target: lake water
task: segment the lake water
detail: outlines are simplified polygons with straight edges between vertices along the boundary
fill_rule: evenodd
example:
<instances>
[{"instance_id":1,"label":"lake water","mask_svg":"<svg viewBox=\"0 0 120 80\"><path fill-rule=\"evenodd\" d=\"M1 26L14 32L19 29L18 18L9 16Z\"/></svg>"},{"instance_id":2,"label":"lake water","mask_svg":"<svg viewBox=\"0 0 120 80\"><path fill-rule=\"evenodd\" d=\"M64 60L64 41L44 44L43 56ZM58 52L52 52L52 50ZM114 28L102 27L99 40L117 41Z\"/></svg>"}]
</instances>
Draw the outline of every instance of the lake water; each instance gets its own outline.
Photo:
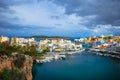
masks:
<instances>
[{"instance_id":1,"label":"lake water","mask_svg":"<svg viewBox=\"0 0 120 80\"><path fill-rule=\"evenodd\" d=\"M107 57L100 56L93 54L88 53L90 54L86 53L88 52L84 52L82 53L68 56L65 60L59 60L53 61L49 63L39 64L34 64L33 69L33 80L120 80L120 61L118 60L117 60Z\"/></svg>"}]
</instances>

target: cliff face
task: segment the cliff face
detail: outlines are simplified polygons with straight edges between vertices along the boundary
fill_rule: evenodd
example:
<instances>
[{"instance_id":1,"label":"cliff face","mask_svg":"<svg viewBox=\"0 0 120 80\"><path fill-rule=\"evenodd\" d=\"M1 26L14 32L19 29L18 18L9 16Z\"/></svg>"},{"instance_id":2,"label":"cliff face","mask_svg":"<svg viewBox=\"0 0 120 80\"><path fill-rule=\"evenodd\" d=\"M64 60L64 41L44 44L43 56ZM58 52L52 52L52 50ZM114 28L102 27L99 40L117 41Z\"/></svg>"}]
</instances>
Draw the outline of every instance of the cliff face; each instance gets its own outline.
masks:
<instances>
[{"instance_id":1,"label":"cliff face","mask_svg":"<svg viewBox=\"0 0 120 80\"><path fill-rule=\"evenodd\" d=\"M16 69L22 72L24 72L25 76L25 79L28 80L32 80L32 70L33 60L31 56L20 54L15 54L10 56L4 55L0 55L0 71L1 71L5 68L12 70Z\"/></svg>"}]
</instances>

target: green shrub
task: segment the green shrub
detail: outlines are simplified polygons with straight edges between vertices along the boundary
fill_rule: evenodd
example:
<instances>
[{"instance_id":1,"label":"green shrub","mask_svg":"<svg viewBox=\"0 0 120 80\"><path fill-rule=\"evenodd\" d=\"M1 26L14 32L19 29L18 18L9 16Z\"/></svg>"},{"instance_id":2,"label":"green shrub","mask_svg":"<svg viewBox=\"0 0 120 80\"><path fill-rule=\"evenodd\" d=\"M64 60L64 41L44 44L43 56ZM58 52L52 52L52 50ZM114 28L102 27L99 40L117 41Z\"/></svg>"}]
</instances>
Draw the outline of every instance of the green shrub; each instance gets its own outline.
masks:
<instances>
[{"instance_id":1,"label":"green shrub","mask_svg":"<svg viewBox=\"0 0 120 80\"><path fill-rule=\"evenodd\" d=\"M20 54L23 54L33 56L42 56L48 52L50 52L50 50L48 49L43 50L43 52L41 53L36 50L36 46L33 45L31 46L28 45L23 47L18 45L11 45L8 43L0 43L0 54L3 54L10 55L14 52L16 52Z\"/></svg>"},{"instance_id":2,"label":"green shrub","mask_svg":"<svg viewBox=\"0 0 120 80\"><path fill-rule=\"evenodd\" d=\"M20 69L21 68L23 68L24 64L24 63L26 59L24 55L18 55L20 54L16 55L17 57L17 59L13 61L13 62L15 66L16 67Z\"/></svg>"},{"instance_id":3,"label":"green shrub","mask_svg":"<svg viewBox=\"0 0 120 80\"><path fill-rule=\"evenodd\" d=\"M26 80L26 78L24 72L17 70L10 70L6 68L4 69L0 72L0 80Z\"/></svg>"}]
</instances>

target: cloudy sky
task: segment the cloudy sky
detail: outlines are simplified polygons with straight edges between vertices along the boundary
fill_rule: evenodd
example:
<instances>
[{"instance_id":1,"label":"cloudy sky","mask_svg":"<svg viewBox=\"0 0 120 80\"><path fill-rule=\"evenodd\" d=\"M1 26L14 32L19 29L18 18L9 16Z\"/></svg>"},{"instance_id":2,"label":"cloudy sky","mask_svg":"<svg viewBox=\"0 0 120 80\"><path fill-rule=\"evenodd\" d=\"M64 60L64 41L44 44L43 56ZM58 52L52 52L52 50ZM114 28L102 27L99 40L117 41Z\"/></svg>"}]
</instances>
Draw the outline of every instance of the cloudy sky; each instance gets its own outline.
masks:
<instances>
[{"instance_id":1,"label":"cloudy sky","mask_svg":"<svg viewBox=\"0 0 120 80\"><path fill-rule=\"evenodd\" d=\"M26 36L37 35L60 36L80 37L83 37L96 35L96 36L104 34L106 35L109 34L120 35L120 0L0 0L0 35L15 36Z\"/></svg>"}]
</instances>

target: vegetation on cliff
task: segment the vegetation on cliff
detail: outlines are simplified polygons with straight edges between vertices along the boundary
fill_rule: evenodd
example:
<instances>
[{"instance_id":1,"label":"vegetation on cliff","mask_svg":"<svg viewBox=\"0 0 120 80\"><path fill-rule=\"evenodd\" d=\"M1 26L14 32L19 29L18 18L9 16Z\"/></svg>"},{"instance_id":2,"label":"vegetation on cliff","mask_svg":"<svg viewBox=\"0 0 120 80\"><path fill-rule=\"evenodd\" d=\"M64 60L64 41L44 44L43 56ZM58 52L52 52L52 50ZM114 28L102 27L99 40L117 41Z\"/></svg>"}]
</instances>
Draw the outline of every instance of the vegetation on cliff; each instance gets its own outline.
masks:
<instances>
[{"instance_id":1,"label":"vegetation on cliff","mask_svg":"<svg viewBox=\"0 0 120 80\"><path fill-rule=\"evenodd\" d=\"M20 69L24 67L24 63L26 60L25 56L23 55L15 55L18 57L14 60L12 61L14 62L12 62L16 68Z\"/></svg>"},{"instance_id":2,"label":"vegetation on cliff","mask_svg":"<svg viewBox=\"0 0 120 80\"><path fill-rule=\"evenodd\" d=\"M32 80L32 72L31 74L32 70L33 60L31 56L22 54L15 54L9 55L3 54L5 55L0 55L0 80Z\"/></svg>"},{"instance_id":3,"label":"vegetation on cliff","mask_svg":"<svg viewBox=\"0 0 120 80\"><path fill-rule=\"evenodd\" d=\"M16 53L28 55L33 56L42 56L48 52L50 51L47 49L43 50L43 52L40 52L36 50L36 46L32 45L31 46L27 45L28 46L22 46L24 47L17 45L10 45L10 44L6 42L4 43L0 43L0 55L4 54L8 55L12 55L11 54L16 52Z\"/></svg>"},{"instance_id":4,"label":"vegetation on cliff","mask_svg":"<svg viewBox=\"0 0 120 80\"><path fill-rule=\"evenodd\" d=\"M0 80L26 80L25 73L22 71L16 70L18 69L12 70L10 70L6 68L4 69L0 72Z\"/></svg>"},{"instance_id":5,"label":"vegetation on cliff","mask_svg":"<svg viewBox=\"0 0 120 80\"><path fill-rule=\"evenodd\" d=\"M47 53L49 50L47 49L42 51L44 52L41 53L36 50L36 46L32 45L31 46L29 45L26 46L12 45L7 42L3 43L0 43L0 80L32 80L32 72L31 74L32 70L33 60L32 56L40 56L40 57Z\"/></svg>"}]
</instances>

